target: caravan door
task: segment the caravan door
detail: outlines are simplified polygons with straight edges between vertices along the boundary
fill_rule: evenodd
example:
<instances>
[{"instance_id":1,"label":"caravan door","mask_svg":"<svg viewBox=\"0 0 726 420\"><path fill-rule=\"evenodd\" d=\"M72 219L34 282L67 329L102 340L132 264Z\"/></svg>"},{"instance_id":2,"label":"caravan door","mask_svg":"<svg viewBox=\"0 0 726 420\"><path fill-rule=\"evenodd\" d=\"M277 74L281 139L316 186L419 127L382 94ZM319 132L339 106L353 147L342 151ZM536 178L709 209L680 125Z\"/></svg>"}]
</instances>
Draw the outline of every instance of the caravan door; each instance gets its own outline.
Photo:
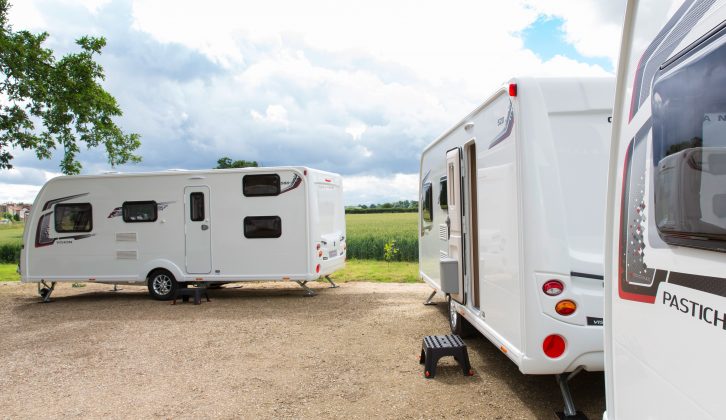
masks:
<instances>
[{"instance_id":1,"label":"caravan door","mask_svg":"<svg viewBox=\"0 0 726 420\"><path fill-rule=\"evenodd\" d=\"M211 272L211 246L210 199L209 187L205 186L185 187L185 249L186 271L190 274L206 274Z\"/></svg>"},{"instance_id":2,"label":"caravan door","mask_svg":"<svg viewBox=\"0 0 726 420\"><path fill-rule=\"evenodd\" d=\"M448 213L447 222L449 235L448 244L449 249L448 254L449 257L458 261L458 289L459 293L450 295L452 299L462 304L465 304L465 298L463 272L464 260L462 233L462 195L461 188L462 184L461 179L461 148L456 148L447 152L446 159L446 166L448 185Z\"/></svg>"}]
</instances>

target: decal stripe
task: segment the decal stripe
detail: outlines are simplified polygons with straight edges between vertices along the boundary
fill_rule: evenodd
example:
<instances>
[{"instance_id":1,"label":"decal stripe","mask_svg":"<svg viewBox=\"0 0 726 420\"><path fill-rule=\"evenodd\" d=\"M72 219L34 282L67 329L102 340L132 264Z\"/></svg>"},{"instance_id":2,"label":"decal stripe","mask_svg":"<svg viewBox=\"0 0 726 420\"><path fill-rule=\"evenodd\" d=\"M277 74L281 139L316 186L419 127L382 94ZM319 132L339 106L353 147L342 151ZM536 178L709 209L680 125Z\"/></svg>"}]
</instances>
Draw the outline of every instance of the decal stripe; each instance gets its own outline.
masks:
<instances>
[{"instance_id":1,"label":"decal stripe","mask_svg":"<svg viewBox=\"0 0 726 420\"><path fill-rule=\"evenodd\" d=\"M668 282L677 285L715 295L726 297L726 279L722 278L675 272L671 272L668 277Z\"/></svg>"},{"instance_id":2,"label":"decal stripe","mask_svg":"<svg viewBox=\"0 0 726 420\"><path fill-rule=\"evenodd\" d=\"M287 187L281 190L279 194L282 194L293 190L297 188L301 185L303 180L302 179L298 174L294 174L293 180L291 182Z\"/></svg>"},{"instance_id":3,"label":"decal stripe","mask_svg":"<svg viewBox=\"0 0 726 420\"><path fill-rule=\"evenodd\" d=\"M81 193L83 194L78 194L70 196L60 198L47 201L44 205L42 209L43 211L47 210L55 204L65 201L84 196L90 194L88 193Z\"/></svg>"},{"instance_id":4,"label":"decal stripe","mask_svg":"<svg viewBox=\"0 0 726 420\"><path fill-rule=\"evenodd\" d=\"M571 277L576 277L593 279L598 280L604 280L604 276L602 275L591 274L578 272L572 272L570 273Z\"/></svg>"},{"instance_id":5,"label":"decal stripe","mask_svg":"<svg viewBox=\"0 0 726 420\"><path fill-rule=\"evenodd\" d=\"M510 104L508 112L506 126L502 132L489 144L489 149L491 149L509 137L512 131L514 122L513 106L510 100Z\"/></svg>"}]
</instances>

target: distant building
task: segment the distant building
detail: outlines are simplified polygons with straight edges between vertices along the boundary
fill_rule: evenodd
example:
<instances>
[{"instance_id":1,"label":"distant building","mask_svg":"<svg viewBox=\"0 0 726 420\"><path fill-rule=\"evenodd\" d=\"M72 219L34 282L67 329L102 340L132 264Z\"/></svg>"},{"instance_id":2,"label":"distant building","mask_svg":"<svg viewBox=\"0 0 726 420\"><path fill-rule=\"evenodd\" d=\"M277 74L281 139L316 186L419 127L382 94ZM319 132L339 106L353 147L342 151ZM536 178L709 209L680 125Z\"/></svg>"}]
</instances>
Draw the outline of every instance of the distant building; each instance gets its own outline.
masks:
<instances>
[{"instance_id":1,"label":"distant building","mask_svg":"<svg viewBox=\"0 0 726 420\"><path fill-rule=\"evenodd\" d=\"M32 206L31 204L17 203L8 203L4 204L0 204L0 213L9 213L14 216L17 215L20 220L24 220L28 216Z\"/></svg>"}]
</instances>

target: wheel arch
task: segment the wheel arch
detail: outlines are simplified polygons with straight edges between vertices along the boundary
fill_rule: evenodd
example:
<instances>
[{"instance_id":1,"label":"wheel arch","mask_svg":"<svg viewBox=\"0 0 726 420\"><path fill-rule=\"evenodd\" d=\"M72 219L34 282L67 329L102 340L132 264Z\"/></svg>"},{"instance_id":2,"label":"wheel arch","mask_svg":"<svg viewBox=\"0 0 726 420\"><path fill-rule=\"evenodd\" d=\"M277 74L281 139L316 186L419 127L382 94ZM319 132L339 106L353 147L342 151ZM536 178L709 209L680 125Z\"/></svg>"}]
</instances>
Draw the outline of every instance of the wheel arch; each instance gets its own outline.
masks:
<instances>
[{"instance_id":1,"label":"wheel arch","mask_svg":"<svg viewBox=\"0 0 726 420\"><path fill-rule=\"evenodd\" d=\"M183 270L171 261L163 259L158 259L147 262L143 267L139 277L144 279L144 284L148 285L148 281L150 276L153 272L161 269L167 271L173 275L178 283L184 282L184 274Z\"/></svg>"}]
</instances>

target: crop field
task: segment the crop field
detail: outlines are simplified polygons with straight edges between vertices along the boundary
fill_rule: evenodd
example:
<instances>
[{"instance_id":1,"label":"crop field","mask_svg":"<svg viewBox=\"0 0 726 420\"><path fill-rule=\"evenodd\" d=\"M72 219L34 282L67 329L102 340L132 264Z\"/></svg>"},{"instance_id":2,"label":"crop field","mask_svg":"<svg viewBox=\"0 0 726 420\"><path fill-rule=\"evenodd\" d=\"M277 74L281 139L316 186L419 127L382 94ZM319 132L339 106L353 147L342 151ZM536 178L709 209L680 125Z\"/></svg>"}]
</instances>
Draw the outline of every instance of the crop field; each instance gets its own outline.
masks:
<instances>
[{"instance_id":1,"label":"crop field","mask_svg":"<svg viewBox=\"0 0 726 420\"><path fill-rule=\"evenodd\" d=\"M418 261L418 213L393 213L389 214L346 214L348 258L355 259L384 260L386 244L394 240L399 252L393 259L395 261L407 261L414 262Z\"/></svg>"},{"instance_id":2,"label":"crop field","mask_svg":"<svg viewBox=\"0 0 726 420\"><path fill-rule=\"evenodd\" d=\"M19 245L22 243L22 239L24 224L13 224L11 225L0 225L0 245L8 243L9 244L15 244Z\"/></svg>"}]
</instances>

